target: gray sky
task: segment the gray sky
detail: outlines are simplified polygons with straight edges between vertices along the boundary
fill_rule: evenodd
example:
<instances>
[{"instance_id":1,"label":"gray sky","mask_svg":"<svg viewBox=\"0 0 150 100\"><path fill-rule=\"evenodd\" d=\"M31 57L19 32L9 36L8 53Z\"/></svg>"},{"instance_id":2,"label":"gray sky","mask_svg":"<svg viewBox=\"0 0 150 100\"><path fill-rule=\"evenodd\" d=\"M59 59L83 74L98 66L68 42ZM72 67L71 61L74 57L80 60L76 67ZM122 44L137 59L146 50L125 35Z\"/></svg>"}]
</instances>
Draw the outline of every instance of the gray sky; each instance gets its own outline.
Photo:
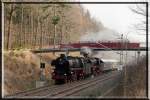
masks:
<instances>
[{"instance_id":1,"label":"gray sky","mask_svg":"<svg viewBox=\"0 0 150 100\"><path fill-rule=\"evenodd\" d=\"M146 40L146 36L144 35L138 35L134 29L132 25L137 23L140 22L140 21L142 17L137 15L138 14L133 13L129 8L130 7L135 7L135 4L81 4L87 9L88 9L92 17L93 17L102 22L104 26L108 28L116 31L122 34L124 34L128 33L127 38L128 36L128 39L136 41L144 41ZM75 1L87 2L87 1L91 2L98 1L100 2L102 0L77 0ZM109 1L107 0L105 0L107 1ZM144 31L143 33L145 33ZM110 1L112 0L109 0Z\"/></svg>"}]
</instances>

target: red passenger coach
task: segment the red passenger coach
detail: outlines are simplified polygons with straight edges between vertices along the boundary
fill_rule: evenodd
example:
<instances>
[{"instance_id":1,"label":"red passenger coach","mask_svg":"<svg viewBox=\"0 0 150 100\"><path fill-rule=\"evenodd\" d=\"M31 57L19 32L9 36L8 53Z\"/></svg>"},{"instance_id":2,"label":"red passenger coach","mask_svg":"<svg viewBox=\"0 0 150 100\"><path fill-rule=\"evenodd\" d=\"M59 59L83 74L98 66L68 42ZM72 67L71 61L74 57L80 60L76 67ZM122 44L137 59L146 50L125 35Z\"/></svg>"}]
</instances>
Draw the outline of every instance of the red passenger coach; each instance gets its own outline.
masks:
<instances>
[{"instance_id":1,"label":"red passenger coach","mask_svg":"<svg viewBox=\"0 0 150 100\"><path fill-rule=\"evenodd\" d=\"M75 43L63 44L60 45L60 48L80 48L86 46L86 47L95 48L113 48L111 49L120 48L139 48L140 47L140 43L135 43L131 42L133 43L125 42L92 42L86 41L88 42L79 42Z\"/></svg>"}]
</instances>

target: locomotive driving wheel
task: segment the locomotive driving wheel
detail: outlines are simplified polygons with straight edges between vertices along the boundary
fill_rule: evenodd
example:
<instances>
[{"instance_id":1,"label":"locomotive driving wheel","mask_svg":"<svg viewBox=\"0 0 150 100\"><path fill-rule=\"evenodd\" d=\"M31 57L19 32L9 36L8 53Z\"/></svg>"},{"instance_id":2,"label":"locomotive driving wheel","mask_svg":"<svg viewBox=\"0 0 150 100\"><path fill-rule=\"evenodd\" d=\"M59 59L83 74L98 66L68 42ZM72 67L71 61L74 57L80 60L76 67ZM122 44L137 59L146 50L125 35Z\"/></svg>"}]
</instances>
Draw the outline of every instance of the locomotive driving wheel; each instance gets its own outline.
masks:
<instances>
[{"instance_id":1,"label":"locomotive driving wheel","mask_svg":"<svg viewBox=\"0 0 150 100\"><path fill-rule=\"evenodd\" d=\"M76 81L77 80L77 76L75 72L73 72L71 76L72 81Z\"/></svg>"},{"instance_id":2,"label":"locomotive driving wheel","mask_svg":"<svg viewBox=\"0 0 150 100\"><path fill-rule=\"evenodd\" d=\"M60 84L64 84L65 82L65 80L63 79L56 79L55 82L56 86L58 84L59 85Z\"/></svg>"}]
</instances>

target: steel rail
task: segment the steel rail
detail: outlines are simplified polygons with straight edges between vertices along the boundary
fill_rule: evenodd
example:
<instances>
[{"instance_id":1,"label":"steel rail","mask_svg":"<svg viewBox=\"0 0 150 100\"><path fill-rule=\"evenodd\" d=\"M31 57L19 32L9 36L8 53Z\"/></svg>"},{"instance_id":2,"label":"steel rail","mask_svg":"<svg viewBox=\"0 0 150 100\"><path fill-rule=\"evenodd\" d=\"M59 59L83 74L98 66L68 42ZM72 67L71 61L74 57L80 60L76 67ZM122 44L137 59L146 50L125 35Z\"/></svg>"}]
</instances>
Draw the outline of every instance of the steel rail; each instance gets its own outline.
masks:
<instances>
[{"instance_id":1,"label":"steel rail","mask_svg":"<svg viewBox=\"0 0 150 100\"><path fill-rule=\"evenodd\" d=\"M103 74L105 75L94 77L96 78L90 79L89 78L85 80L77 81L70 83L69 83L62 85L56 85L43 87L36 89L31 90L29 91L25 91L20 93L16 93L16 94L10 96L9 94L9 96L5 96L5 97L10 98L24 98L28 97L26 98L33 97L31 98L36 97L40 98L43 97L50 97L57 96L59 94L63 94L66 90L66 92L70 90L74 89L78 87L78 88L87 84L91 84L89 83L94 82L98 80L104 81L102 80L106 79L104 78L110 76L111 74L118 73L117 71L113 71L113 72Z\"/></svg>"},{"instance_id":2,"label":"steel rail","mask_svg":"<svg viewBox=\"0 0 150 100\"><path fill-rule=\"evenodd\" d=\"M54 96L58 98L68 96L74 95L73 94L88 88L94 85L94 86L99 83L106 80L111 79L113 78L111 77L113 77L119 74L120 73L116 73L110 76L108 75L109 76L105 77L104 78L99 80L98 78L98 80L94 80L86 83L80 84L77 86L72 87L61 91L56 93L51 94L45 97L53 97Z\"/></svg>"}]
</instances>

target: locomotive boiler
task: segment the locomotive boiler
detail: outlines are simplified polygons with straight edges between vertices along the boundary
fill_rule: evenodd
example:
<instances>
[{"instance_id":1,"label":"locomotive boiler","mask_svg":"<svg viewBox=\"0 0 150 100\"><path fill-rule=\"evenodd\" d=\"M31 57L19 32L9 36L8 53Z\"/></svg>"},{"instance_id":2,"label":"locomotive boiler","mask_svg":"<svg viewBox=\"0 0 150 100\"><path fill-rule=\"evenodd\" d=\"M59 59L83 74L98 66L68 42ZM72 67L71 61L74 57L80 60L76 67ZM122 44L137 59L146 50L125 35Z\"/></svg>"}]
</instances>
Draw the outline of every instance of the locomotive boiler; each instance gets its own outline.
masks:
<instances>
[{"instance_id":1,"label":"locomotive boiler","mask_svg":"<svg viewBox=\"0 0 150 100\"><path fill-rule=\"evenodd\" d=\"M103 61L101 59L93 57L80 57L66 56L63 54L61 54L60 57L57 58L50 63L52 64L50 65L55 66L54 72L52 74L52 79L55 80L55 84L65 83L71 81L75 81L83 79L88 77L92 75L96 76L97 75L101 73L101 69L103 65Z\"/></svg>"}]
</instances>

